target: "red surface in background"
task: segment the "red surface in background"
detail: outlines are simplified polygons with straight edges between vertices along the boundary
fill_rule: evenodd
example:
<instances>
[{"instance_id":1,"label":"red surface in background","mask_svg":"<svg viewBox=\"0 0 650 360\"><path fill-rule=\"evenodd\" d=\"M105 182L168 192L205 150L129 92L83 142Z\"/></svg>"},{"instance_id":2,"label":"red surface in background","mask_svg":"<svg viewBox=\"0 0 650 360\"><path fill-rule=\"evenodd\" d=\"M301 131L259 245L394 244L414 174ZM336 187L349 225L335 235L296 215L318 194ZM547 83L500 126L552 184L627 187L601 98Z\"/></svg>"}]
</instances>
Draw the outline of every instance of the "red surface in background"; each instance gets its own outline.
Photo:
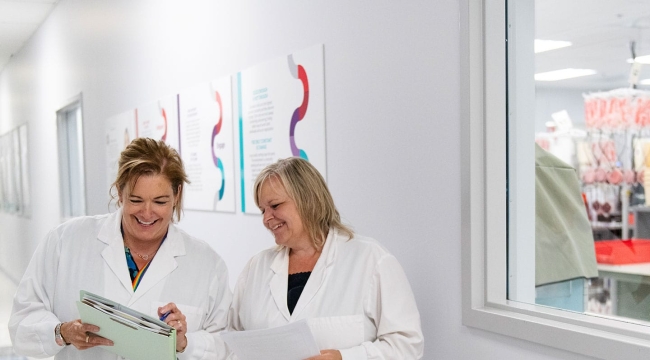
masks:
<instances>
[{"instance_id":1,"label":"red surface in background","mask_svg":"<svg viewBox=\"0 0 650 360\"><path fill-rule=\"evenodd\" d=\"M626 264L650 262L650 239L635 239L633 240L608 240L595 242L596 259L598 263L605 264L611 264L615 265Z\"/></svg>"}]
</instances>

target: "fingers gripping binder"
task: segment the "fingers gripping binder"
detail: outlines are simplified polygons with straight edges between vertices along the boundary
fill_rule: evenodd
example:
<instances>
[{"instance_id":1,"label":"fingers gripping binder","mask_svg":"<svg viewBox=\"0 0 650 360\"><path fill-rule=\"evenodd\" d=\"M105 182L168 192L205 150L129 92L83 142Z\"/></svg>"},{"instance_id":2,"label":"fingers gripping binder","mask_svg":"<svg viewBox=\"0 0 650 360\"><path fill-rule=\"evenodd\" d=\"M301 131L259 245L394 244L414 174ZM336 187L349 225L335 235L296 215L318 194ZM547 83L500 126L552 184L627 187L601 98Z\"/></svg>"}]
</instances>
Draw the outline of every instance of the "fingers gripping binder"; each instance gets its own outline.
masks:
<instances>
[{"instance_id":1,"label":"fingers gripping binder","mask_svg":"<svg viewBox=\"0 0 650 360\"><path fill-rule=\"evenodd\" d=\"M77 305L82 322L98 326L101 330L95 334L113 340L114 346L101 346L101 348L132 360L176 360L176 330L160 320L129 308L123 305L86 291L82 290Z\"/></svg>"}]
</instances>

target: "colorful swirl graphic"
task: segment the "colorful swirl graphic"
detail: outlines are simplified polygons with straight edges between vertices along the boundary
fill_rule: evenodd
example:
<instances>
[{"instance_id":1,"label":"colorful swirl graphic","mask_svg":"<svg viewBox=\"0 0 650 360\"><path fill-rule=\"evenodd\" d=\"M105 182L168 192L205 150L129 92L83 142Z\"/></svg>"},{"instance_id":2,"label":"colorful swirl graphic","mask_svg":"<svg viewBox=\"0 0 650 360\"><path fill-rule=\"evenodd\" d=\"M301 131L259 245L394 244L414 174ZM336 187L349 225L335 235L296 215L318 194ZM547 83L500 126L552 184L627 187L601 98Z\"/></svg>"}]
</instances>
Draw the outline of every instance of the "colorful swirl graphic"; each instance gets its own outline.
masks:
<instances>
[{"instance_id":1,"label":"colorful swirl graphic","mask_svg":"<svg viewBox=\"0 0 650 360\"><path fill-rule=\"evenodd\" d=\"M216 156L214 146L215 139L221 130L222 123L223 117L223 110L221 98L219 92L215 91L216 96L216 100L219 106L219 119L217 123L214 127L212 132L211 145L211 150L213 162L216 167L220 170L222 176L220 188L218 192L218 200L215 195L214 208L216 208L217 201L222 199L224 194L225 188L225 173L223 164L221 160Z\"/></svg>"},{"instance_id":2,"label":"colorful swirl graphic","mask_svg":"<svg viewBox=\"0 0 650 360\"><path fill-rule=\"evenodd\" d=\"M166 113L164 108L160 107L161 112L164 122L164 132L161 138L162 141L166 142L168 127L168 121Z\"/></svg>"},{"instance_id":3,"label":"colorful swirl graphic","mask_svg":"<svg viewBox=\"0 0 650 360\"><path fill-rule=\"evenodd\" d=\"M307 110L309 99L309 85L306 72L302 65L296 65L292 55L288 55L288 61L289 69L293 77L300 80L302 82L304 94L302 104L293 113L290 124L290 145L293 156L298 156L304 159L308 160L308 156L304 150L298 148L295 141L295 128L298 122L304 119Z\"/></svg>"}]
</instances>

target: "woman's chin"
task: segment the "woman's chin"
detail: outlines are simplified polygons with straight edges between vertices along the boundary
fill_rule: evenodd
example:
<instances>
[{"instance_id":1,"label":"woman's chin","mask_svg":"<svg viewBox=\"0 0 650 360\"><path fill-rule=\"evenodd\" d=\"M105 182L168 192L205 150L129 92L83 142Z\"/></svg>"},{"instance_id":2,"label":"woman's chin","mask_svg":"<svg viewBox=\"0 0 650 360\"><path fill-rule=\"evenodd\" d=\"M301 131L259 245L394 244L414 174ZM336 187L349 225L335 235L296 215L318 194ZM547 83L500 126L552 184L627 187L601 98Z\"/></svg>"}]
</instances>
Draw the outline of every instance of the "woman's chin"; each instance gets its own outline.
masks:
<instances>
[{"instance_id":1,"label":"woman's chin","mask_svg":"<svg viewBox=\"0 0 650 360\"><path fill-rule=\"evenodd\" d=\"M276 236L275 239L275 243L280 246L287 246L287 241L281 237Z\"/></svg>"}]
</instances>

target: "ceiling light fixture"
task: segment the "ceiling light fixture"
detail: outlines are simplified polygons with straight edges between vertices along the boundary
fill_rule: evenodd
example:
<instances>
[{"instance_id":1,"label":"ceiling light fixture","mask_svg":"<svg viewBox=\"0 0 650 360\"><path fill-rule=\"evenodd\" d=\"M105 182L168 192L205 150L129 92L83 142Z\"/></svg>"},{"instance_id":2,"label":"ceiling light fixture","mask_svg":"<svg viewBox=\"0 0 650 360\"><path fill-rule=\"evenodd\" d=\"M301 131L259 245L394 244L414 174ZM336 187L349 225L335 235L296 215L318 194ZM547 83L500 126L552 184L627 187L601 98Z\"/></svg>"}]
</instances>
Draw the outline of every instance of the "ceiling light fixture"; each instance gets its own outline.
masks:
<instances>
[{"instance_id":1,"label":"ceiling light fixture","mask_svg":"<svg viewBox=\"0 0 650 360\"><path fill-rule=\"evenodd\" d=\"M548 40L534 39L534 52L537 53L553 50L570 46L573 44L568 41L564 41Z\"/></svg>"},{"instance_id":2,"label":"ceiling light fixture","mask_svg":"<svg viewBox=\"0 0 650 360\"><path fill-rule=\"evenodd\" d=\"M535 74L535 81L555 81L573 78L591 75L598 73L594 70L590 69L578 69L569 68L565 69L546 72Z\"/></svg>"},{"instance_id":3,"label":"ceiling light fixture","mask_svg":"<svg viewBox=\"0 0 650 360\"><path fill-rule=\"evenodd\" d=\"M650 77L649 79L645 79L640 81L639 84L644 85L650 85Z\"/></svg>"}]
</instances>

